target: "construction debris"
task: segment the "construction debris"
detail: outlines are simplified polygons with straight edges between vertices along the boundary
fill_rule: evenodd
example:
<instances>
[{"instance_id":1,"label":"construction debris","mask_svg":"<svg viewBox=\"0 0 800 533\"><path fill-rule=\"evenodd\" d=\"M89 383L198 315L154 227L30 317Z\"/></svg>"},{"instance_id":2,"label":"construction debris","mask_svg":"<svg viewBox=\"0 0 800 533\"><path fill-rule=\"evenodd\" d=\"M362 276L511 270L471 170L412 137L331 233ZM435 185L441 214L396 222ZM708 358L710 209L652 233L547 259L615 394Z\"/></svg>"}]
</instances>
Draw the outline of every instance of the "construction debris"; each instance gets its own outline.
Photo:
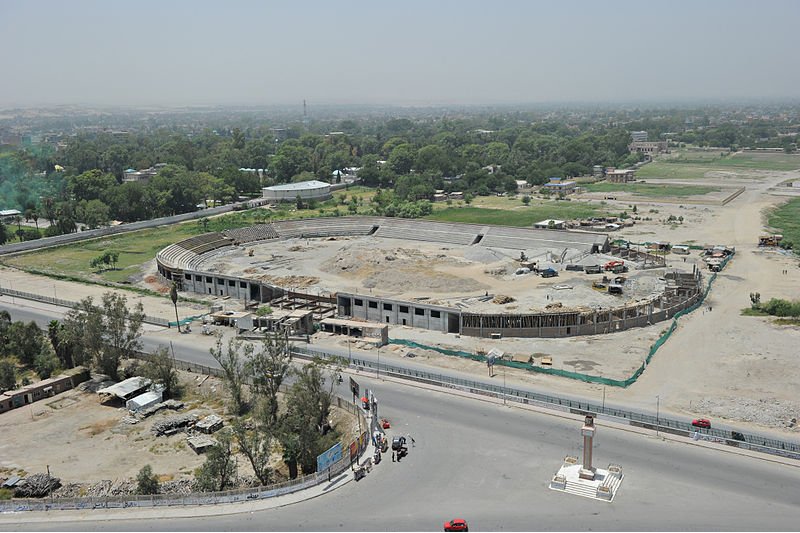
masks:
<instances>
[{"instance_id":1,"label":"construction debris","mask_svg":"<svg viewBox=\"0 0 800 533\"><path fill-rule=\"evenodd\" d=\"M193 426L197 421L197 415L193 413L186 413L188 414L178 415L154 422L151 430L155 436L167 435L171 435L186 427Z\"/></svg>"},{"instance_id":2,"label":"construction debris","mask_svg":"<svg viewBox=\"0 0 800 533\"><path fill-rule=\"evenodd\" d=\"M195 425L195 429L203 433L210 434L215 432L223 427L223 419L217 415L213 414L205 417L201 420Z\"/></svg>"},{"instance_id":3,"label":"construction debris","mask_svg":"<svg viewBox=\"0 0 800 533\"><path fill-rule=\"evenodd\" d=\"M39 473L28 476L15 487L15 497L30 497L32 498L45 497L60 486L61 482L59 478L53 477L45 473Z\"/></svg>"},{"instance_id":4,"label":"construction debris","mask_svg":"<svg viewBox=\"0 0 800 533\"><path fill-rule=\"evenodd\" d=\"M169 399L142 410L136 414L142 418L148 417L162 409L178 410L184 408L184 403L173 399Z\"/></svg>"},{"instance_id":5,"label":"construction debris","mask_svg":"<svg viewBox=\"0 0 800 533\"><path fill-rule=\"evenodd\" d=\"M497 295L492 301L492 303L502 305L514 302L516 300L512 297L503 295Z\"/></svg>"},{"instance_id":6,"label":"construction debris","mask_svg":"<svg viewBox=\"0 0 800 533\"><path fill-rule=\"evenodd\" d=\"M209 448L214 446L218 444L216 440L210 437L203 435L194 435L187 438L187 442L192 449L198 454L205 452Z\"/></svg>"}]
</instances>

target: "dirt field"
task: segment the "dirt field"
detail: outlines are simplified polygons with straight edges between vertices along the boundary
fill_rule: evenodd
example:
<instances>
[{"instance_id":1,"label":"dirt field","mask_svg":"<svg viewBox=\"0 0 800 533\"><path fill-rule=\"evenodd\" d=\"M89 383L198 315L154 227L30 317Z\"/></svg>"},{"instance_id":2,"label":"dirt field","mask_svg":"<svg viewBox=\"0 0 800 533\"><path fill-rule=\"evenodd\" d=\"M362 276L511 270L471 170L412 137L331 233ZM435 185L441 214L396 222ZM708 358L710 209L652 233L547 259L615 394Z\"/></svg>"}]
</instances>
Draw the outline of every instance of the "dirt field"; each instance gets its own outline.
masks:
<instances>
[{"instance_id":1,"label":"dirt field","mask_svg":"<svg viewBox=\"0 0 800 533\"><path fill-rule=\"evenodd\" d=\"M110 481L109 489L135 476L148 463L162 482L192 479L194 470L204 462L205 456L194 452L186 442L186 433L182 432L169 436L155 437L151 431L153 424L177 412L165 409L135 424L122 421L129 414L121 404L101 404L96 393L75 389L0 415L0 432L4 437L0 442L0 479L12 474L21 475L46 472L48 467L53 476L61 478L62 484ZM195 413L201 418L211 413L223 416L227 426L229 418L225 413L223 385L216 377L180 372L186 406L176 413ZM352 416L334 407L331 420L349 442L358 432L357 420ZM240 477L252 476L252 471L246 458L240 455L238 462ZM277 453L271 465L284 479L289 473Z\"/></svg>"}]
</instances>

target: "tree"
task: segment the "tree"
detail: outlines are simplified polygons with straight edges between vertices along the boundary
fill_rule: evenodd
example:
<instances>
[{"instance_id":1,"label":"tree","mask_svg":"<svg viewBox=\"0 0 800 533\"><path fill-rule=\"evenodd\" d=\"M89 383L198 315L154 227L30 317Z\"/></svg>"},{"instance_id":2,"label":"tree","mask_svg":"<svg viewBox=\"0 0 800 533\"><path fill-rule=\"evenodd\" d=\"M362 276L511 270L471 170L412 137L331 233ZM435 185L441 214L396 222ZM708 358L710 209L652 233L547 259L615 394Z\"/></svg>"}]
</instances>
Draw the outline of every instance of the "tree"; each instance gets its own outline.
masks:
<instances>
[{"instance_id":1,"label":"tree","mask_svg":"<svg viewBox=\"0 0 800 533\"><path fill-rule=\"evenodd\" d=\"M6 225L0 220L0 245L6 244L8 242L9 238L9 232Z\"/></svg>"},{"instance_id":2,"label":"tree","mask_svg":"<svg viewBox=\"0 0 800 533\"><path fill-rule=\"evenodd\" d=\"M254 395L264 403L266 426L273 427L278 421L278 393L291 368L292 354L285 337L278 332L272 333L268 332L263 339L260 350L254 351L252 356L247 362L247 372L252 378L252 390Z\"/></svg>"},{"instance_id":3,"label":"tree","mask_svg":"<svg viewBox=\"0 0 800 533\"><path fill-rule=\"evenodd\" d=\"M285 420L283 433L293 433L297 439L297 461L303 473L313 473L316 469L316 457L335 442L335 432L325 434L333 396L334 379L330 379L330 384L326 389L326 378L323 372L323 364L319 361L314 361L297 372L297 379L290 389L287 402L289 407Z\"/></svg>"},{"instance_id":4,"label":"tree","mask_svg":"<svg viewBox=\"0 0 800 533\"><path fill-rule=\"evenodd\" d=\"M529 195L524 195L522 199L522 203L527 206L528 205L530 204L531 199Z\"/></svg>"},{"instance_id":5,"label":"tree","mask_svg":"<svg viewBox=\"0 0 800 533\"><path fill-rule=\"evenodd\" d=\"M253 468L254 474L262 485L269 485L272 481L272 469L270 465L270 458L273 439L271 430L263 424L257 424L253 430L247 430L240 421L236 420L233 425L234 431L240 451L245 455Z\"/></svg>"},{"instance_id":6,"label":"tree","mask_svg":"<svg viewBox=\"0 0 800 533\"><path fill-rule=\"evenodd\" d=\"M195 472L195 482L198 489L205 492L225 490L231 484L237 475L237 469L231 445L231 437L229 431L222 431L217 434L218 444L210 448L206 453L206 461Z\"/></svg>"},{"instance_id":7,"label":"tree","mask_svg":"<svg viewBox=\"0 0 800 533\"><path fill-rule=\"evenodd\" d=\"M73 362L73 354L74 346L65 331L64 325L56 320L52 320L48 325L48 337L54 350L55 354L63 368L72 368L75 366Z\"/></svg>"},{"instance_id":8,"label":"tree","mask_svg":"<svg viewBox=\"0 0 800 533\"><path fill-rule=\"evenodd\" d=\"M0 391L14 390L16 386L16 366L12 360L5 358L7 359L0 359Z\"/></svg>"},{"instance_id":9,"label":"tree","mask_svg":"<svg viewBox=\"0 0 800 533\"><path fill-rule=\"evenodd\" d=\"M150 379L154 382L164 387L164 396L167 398L177 397L179 392L179 381L177 371L175 367L174 360L170 355L168 347L160 346L147 356L143 369L144 376Z\"/></svg>"},{"instance_id":10,"label":"tree","mask_svg":"<svg viewBox=\"0 0 800 533\"><path fill-rule=\"evenodd\" d=\"M5 355L16 356L20 363L27 367L32 367L35 359L42 351L44 347L44 338L43 334L36 323L32 321L26 324L20 321L11 323L6 330L6 337L7 341L4 346L0 347L0 355Z\"/></svg>"},{"instance_id":11,"label":"tree","mask_svg":"<svg viewBox=\"0 0 800 533\"><path fill-rule=\"evenodd\" d=\"M46 379L52 376L59 365L59 361L53 352L47 349L35 356L33 366L40 379Z\"/></svg>"},{"instance_id":12,"label":"tree","mask_svg":"<svg viewBox=\"0 0 800 533\"><path fill-rule=\"evenodd\" d=\"M114 379L118 379L118 367L121 359L132 357L141 347L141 337L144 312L141 302L137 303L132 312L127 306L127 298L108 291L102 298L102 304L99 308L94 305L92 297L88 297L78 303L74 309L67 314L64 323L68 338L75 342L74 358L79 362L91 361L96 369Z\"/></svg>"},{"instance_id":13,"label":"tree","mask_svg":"<svg viewBox=\"0 0 800 533\"><path fill-rule=\"evenodd\" d=\"M240 415L246 411L247 407L243 387L248 375L245 363L250 357L254 348L251 343L246 344L233 338L228 341L227 350L223 350L221 334L217 339L215 347L210 349L210 353L219 364L223 371L224 379L230 395L233 406L233 414ZM240 355L240 351L244 345L244 359Z\"/></svg>"},{"instance_id":14,"label":"tree","mask_svg":"<svg viewBox=\"0 0 800 533\"><path fill-rule=\"evenodd\" d=\"M99 199L94 199L90 200L83 200L78 204L77 217L91 229L95 229L99 227L108 225L110 221L110 211L109 206Z\"/></svg>"},{"instance_id":15,"label":"tree","mask_svg":"<svg viewBox=\"0 0 800 533\"><path fill-rule=\"evenodd\" d=\"M148 464L141 468L137 476L137 488L136 490L137 494L147 495L158 494L160 486L157 476L152 472L152 467Z\"/></svg>"}]
</instances>

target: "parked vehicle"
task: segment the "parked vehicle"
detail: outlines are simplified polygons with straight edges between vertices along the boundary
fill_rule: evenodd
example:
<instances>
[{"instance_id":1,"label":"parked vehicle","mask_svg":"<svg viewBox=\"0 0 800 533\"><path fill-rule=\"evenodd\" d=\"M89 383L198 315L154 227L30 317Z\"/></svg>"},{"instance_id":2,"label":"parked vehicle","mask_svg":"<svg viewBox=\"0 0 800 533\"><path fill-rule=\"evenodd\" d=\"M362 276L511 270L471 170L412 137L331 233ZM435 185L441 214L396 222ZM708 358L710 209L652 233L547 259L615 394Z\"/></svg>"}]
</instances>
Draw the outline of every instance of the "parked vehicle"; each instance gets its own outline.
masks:
<instances>
[{"instance_id":1,"label":"parked vehicle","mask_svg":"<svg viewBox=\"0 0 800 533\"><path fill-rule=\"evenodd\" d=\"M692 422L692 426L700 428L709 429L711 428L711 422L707 419L701 418L699 419L694 419Z\"/></svg>"},{"instance_id":2,"label":"parked vehicle","mask_svg":"<svg viewBox=\"0 0 800 533\"><path fill-rule=\"evenodd\" d=\"M584 267L584 270L586 274L597 274L601 273L601 267L598 265L588 265Z\"/></svg>"},{"instance_id":3,"label":"parked vehicle","mask_svg":"<svg viewBox=\"0 0 800 533\"><path fill-rule=\"evenodd\" d=\"M604 270L607 271L613 271L615 267L619 267L624 265L624 261L618 260L608 261L604 266Z\"/></svg>"},{"instance_id":4,"label":"parked vehicle","mask_svg":"<svg viewBox=\"0 0 800 533\"><path fill-rule=\"evenodd\" d=\"M457 518L444 523L444 532L468 532L468 523L463 519Z\"/></svg>"},{"instance_id":5,"label":"parked vehicle","mask_svg":"<svg viewBox=\"0 0 800 533\"><path fill-rule=\"evenodd\" d=\"M554 277L558 276L558 272L554 269L552 268L548 268L541 271L541 277L546 278Z\"/></svg>"}]
</instances>

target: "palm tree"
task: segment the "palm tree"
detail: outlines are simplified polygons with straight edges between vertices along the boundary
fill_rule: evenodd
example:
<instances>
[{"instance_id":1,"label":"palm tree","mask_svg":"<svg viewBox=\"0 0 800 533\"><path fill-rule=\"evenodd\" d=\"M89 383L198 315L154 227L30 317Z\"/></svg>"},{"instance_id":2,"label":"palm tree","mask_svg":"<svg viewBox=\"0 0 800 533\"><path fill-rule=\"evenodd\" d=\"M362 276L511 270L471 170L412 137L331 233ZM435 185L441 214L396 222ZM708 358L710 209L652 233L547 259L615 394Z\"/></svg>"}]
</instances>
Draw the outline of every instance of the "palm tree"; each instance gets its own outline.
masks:
<instances>
[{"instance_id":1,"label":"palm tree","mask_svg":"<svg viewBox=\"0 0 800 533\"><path fill-rule=\"evenodd\" d=\"M170 291L170 297L172 301L175 308L176 318L176 323L180 333L180 323L177 308L177 302L178 298L177 289L177 284L173 281Z\"/></svg>"}]
</instances>

